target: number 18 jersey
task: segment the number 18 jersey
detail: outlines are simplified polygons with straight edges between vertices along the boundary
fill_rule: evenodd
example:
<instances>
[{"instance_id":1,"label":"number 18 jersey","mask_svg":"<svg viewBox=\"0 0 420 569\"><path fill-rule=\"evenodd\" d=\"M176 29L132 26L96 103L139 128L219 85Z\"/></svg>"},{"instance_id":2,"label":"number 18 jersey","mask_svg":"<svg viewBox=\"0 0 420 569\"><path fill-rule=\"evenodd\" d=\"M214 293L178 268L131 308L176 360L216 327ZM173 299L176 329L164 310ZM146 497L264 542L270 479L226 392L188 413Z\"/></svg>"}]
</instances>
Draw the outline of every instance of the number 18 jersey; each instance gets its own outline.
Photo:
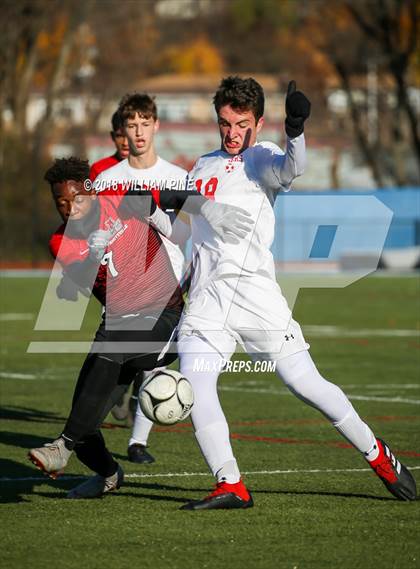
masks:
<instances>
[{"instance_id":1,"label":"number 18 jersey","mask_svg":"<svg viewBox=\"0 0 420 569\"><path fill-rule=\"evenodd\" d=\"M251 232L238 244L228 244L221 240L202 216L192 216L192 233L194 272L190 295L194 295L205 289L208 283L229 276L249 276L257 274L275 280L274 263L270 248L274 238L275 222L273 207L276 195L279 190L288 191L294 178L303 172L305 160L305 148L304 135L288 140L286 154L279 147L270 142L259 142L238 155L232 156L222 150L215 151L200 158L190 174L190 179L198 191L209 199L243 208L250 213L254 224Z\"/></svg>"}]
</instances>

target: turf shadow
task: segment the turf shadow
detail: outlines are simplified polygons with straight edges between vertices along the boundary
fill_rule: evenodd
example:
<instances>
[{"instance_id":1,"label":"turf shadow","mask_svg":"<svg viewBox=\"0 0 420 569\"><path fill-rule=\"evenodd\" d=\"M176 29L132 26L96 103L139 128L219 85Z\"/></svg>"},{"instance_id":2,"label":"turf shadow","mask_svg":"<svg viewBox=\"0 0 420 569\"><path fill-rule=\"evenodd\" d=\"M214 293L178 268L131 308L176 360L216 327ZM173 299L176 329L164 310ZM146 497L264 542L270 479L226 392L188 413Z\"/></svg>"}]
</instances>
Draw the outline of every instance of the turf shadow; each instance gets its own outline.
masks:
<instances>
[{"instance_id":1,"label":"turf shadow","mask_svg":"<svg viewBox=\"0 0 420 569\"><path fill-rule=\"evenodd\" d=\"M3 476L7 474L8 480L1 481L0 488L0 504L27 502L30 501L26 495L31 494L37 494L36 489L37 486L46 484L56 489L71 488L80 477L74 476L75 480L55 481L43 475L38 471L32 467L7 459L0 459L0 470ZM48 494L49 497L57 498L57 495L52 496ZM9 480L14 478L17 480Z\"/></svg>"},{"instance_id":2,"label":"turf shadow","mask_svg":"<svg viewBox=\"0 0 420 569\"><path fill-rule=\"evenodd\" d=\"M369 494L345 492L306 490L299 491L295 490L251 490L253 495L264 494L291 495L297 495L320 496L361 499L381 501L399 501L390 496L378 496ZM189 487L168 485L153 483L146 483L124 482L124 489L131 486L135 488L153 490L162 490L177 491L192 493L201 493L206 496L209 492L209 487L203 488L193 488ZM130 494L134 496L139 496L136 494Z\"/></svg>"},{"instance_id":3,"label":"turf shadow","mask_svg":"<svg viewBox=\"0 0 420 569\"><path fill-rule=\"evenodd\" d=\"M47 438L27 433L20 433L5 431L0 432L0 443L11 446L15 447L28 449L33 448L39 447L43 445L47 442L52 441L54 437Z\"/></svg>"},{"instance_id":4,"label":"turf shadow","mask_svg":"<svg viewBox=\"0 0 420 569\"><path fill-rule=\"evenodd\" d=\"M75 476L71 480L67 475L65 480L60 479L52 480L47 477L40 477L36 482L23 480L14 482L8 482L9 488L9 492L5 493L3 503L11 502L30 501L26 498L22 498L21 494L30 494L50 499L66 499L67 491L85 480L86 476ZM174 502L183 504L191 500L191 498L133 492L125 490L132 488L132 489L166 491L191 491L189 489L151 483L129 483L124 483L124 490L120 492L111 493L105 498L114 497L144 499L154 501L159 501ZM19 472L14 472L16 478L32 477L36 476L36 471L20 464L15 463L16 466L21 468ZM40 484L50 486L52 491L39 491L35 488ZM12 465L9 464L5 467L9 473Z\"/></svg>"},{"instance_id":5,"label":"turf shadow","mask_svg":"<svg viewBox=\"0 0 420 569\"><path fill-rule=\"evenodd\" d=\"M260 494L269 494L292 495L326 496L331 497L341 497L348 498L363 499L383 501L399 501L394 498L386 496L379 496L367 494L357 493L334 492L332 491L316 491L306 490L302 491L288 490L251 490L253 495Z\"/></svg>"},{"instance_id":6,"label":"turf shadow","mask_svg":"<svg viewBox=\"0 0 420 569\"><path fill-rule=\"evenodd\" d=\"M153 501L174 502L183 504L191 500L189 498L154 494L142 493L130 491L126 491L130 486L146 490L168 490L173 491L179 489L172 487L161 486L152 484L151 485L147 485L124 484L122 491L107 493L106 500L110 497L114 499L118 498L122 499L127 498L143 499ZM56 490L68 490L76 485L77 482L81 483L84 480L77 480L75 476L75 481L65 480L60 484L59 480L53 482ZM51 499L60 499L66 497L66 492L61 493L53 492L40 491L32 490L35 495Z\"/></svg>"},{"instance_id":7,"label":"turf shadow","mask_svg":"<svg viewBox=\"0 0 420 569\"><path fill-rule=\"evenodd\" d=\"M139 499L144 499L152 501L175 502L181 504L187 503L192 499L186 498L178 497L163 495L147 494L127 492L123 492L119 495L122 497L127 497Z\"/></svg>"},{"instance_id":8,"label":"turf shadow","mask_svg":"<svg viewBox=\"0 0 420 569\"><path fill-rule=\"evenodd\" d=\"M166 495L148 494L133 492L127 492L126 489L133 489L152 491L186 492L188 493L192 491L190 488L176 486L156 483L138 482L133 482L126 480L123 487L124 491L121 495L137 498L142 498L157 501L163 501L184 503L190 500L192 498L186 498L170 496ZM206 492L204 489L202 492Z\"/></svg>"},{"instance_id":9,"label":"turf shadow","mask_svg":"<svg viewBox=\"0 0 420 569\"><path fill-rule=\"evenodd\" d=\"M42 423L64 423L66 419L62 417L60 417L55 413L47 411L42 411L37 409L26 407L9 405L0 407L0 419L8 420L24 421Z\"/></svg>"},{"instance_id":10,"label":"turf shadow","mask_svg":"<svg viewBox=\"0 0 420 569\"><path fill-rule=\"evenodd\" d=\"M153 495L142 493L124 492L118 491L120 492L112 492L101 498L92 499L88 499L89 501L107 499L105 500L114 499L119 499L119 500L127 498L144 499L144 500L153 501L184 504L190 501L190 498L185 498L162 495ZM75 485L74 481L72 486L67 487L69 488L56 488L57 492L49 492L32 490L34 495L56 500L59 499L63 499L67 501L66 497L67 491ZM29 500L21 500L25 502ZM61 490L66 490L62 492Z\"/></svg>"}]
</instances>

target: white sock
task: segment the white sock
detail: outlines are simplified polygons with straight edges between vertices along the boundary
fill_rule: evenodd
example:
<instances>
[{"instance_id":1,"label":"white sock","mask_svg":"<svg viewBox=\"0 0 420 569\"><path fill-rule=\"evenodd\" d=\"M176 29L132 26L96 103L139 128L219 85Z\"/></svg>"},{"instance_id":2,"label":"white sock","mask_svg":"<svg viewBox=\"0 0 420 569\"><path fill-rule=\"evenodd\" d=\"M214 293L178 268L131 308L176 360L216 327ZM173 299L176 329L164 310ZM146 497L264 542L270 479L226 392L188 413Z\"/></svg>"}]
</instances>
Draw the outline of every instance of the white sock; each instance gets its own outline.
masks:
<instances>
[{"instance_id":1,"label":"white sock","mask_svg":"<svg viewBox=\"0 0 420 569\"><path fill-rule=\"evenodd\" d=\"M237 463L235 459L227 462L217 471L216 476L218 482L226 482L230 484L234 484L240 481L240 474L239 469Z\"/></svg>"},{"instance_id":2,"label":"white sock","mask_svg":"<svg viewBox=\"0 0 420 569\"><path fill-rule=\"evenodd\" d=\"M373 433L367 424L363 422L354 409L352 408L347 414L344 419L337 423L333 423L336 429L357 449L364 454L367 460L371 461L378 457L379 451L376 444L376 439Z\"/></svg>"},{"instance_id":3,"label":"white sock","mask_svg":"<svg viewBox=\"0 0 420 569\"><path fill-rule=\"evenodd\" d=\"M223 421L210 424L194 433L203 455L212 473L220 482L220 477L226 478L226 482L234 483L239 481L240 476L236 461L233 455L229 437L229 431L227 423Z\"/></svg>"},{"instance_id":4,"label":"white sock","mask_svg":"<svg viewBox=\"0 0 420 569\"><path fill-rule=\"evenodd\" d=\"M153 422L148 419L144 414L141 409L140 405L138 400L137 407L131 437L129 440L128 446L131 446L133 444L141 444L146 446L150 432L153 426Z\"/></svg>"},{"instance_id":5,"label":"white sock","mask_svg":"<svg viewBox=\"0 0 420 569\"><path fill-rule=\"evenodd\" d=\"M178 344L178 349L180 356L180 372L189 379L194 391L194 402L191 417L195 431L195 435L201 451L211 471L218 481L224 480L229 483L237 483L240 479L239 470L233 453L230 441L229 428L218 397L217 388L217 382L223 361L221 354L200 338L190 336L182 337ZM205 362L204 371L197 371L195 364L198 360ZM225 357L230 360L230 353Z\"/></svg>"},{"instance_id":6,"label":"white sock","mask_svg":"<svg viewBox=\"0 0 420 569\"><path fill-rule=\"evenodd\" d=\"M153 426L153 422L148 419L144 414L141 409L138 398L137 399L137 405L131 437L129 440L128 446L131 446L133 444L141 444L147 446L148 437ZM166 369L166 367L157 367L157 368L143 372L143 383L153 374L157 371L162 371Z\"/></svg>"},{"instance_id":7,"label":"white sock","mask_svg":"<svg viewBox=\"0 0 420 569\"><path fill-rule=\"evenodd\" d=\"M371 449L368 451L364 453L364 455L367 461L370 462L371 462L376 459L379 455L379 448L375 439L375 442Z\"/></svg>"},{"instance_id":8,"label":"white sock","mask_svg":"<svg viewBox=\"0 0 420 569\"><path fill-rule=\"evenodd\" d=\"M370 461L374 460L379 454L375 436L367 424L363 422L342 390L334 384L326 380L321 376L307 351L303 351L287 357L278 361L276 366L277 372L291 391L301 399L323 413L343 436Z\"/></svg>"}]
</instances>

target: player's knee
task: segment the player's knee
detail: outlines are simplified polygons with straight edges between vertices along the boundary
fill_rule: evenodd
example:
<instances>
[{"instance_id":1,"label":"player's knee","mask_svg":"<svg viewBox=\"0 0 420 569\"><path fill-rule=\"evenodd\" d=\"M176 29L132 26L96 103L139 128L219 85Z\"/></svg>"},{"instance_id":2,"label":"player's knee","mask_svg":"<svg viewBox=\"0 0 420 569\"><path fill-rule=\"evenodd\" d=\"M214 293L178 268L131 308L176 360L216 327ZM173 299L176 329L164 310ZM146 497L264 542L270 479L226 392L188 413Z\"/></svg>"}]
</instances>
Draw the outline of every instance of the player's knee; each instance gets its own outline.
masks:
<instances>
[{"instance_id":1,"label":"player's knee","mask_svg":"<svg viewBox=\"0 0 420 569\"><path fill-rule=\"evenodd\" d=\"M317 401L327 398L337 398L339 389L336 385L326 380L319 372L307 351L294 354L277 362L276 370L287 387L297 396L310 403L317 405Z\"/></svg>"},{"instance_id":2,"label":"player's knee","mask_svg":"<svg viewBox=\"0 0 420 569\"><path fill-rule=\"evenodd\" d=\"M303 351L279 360L276 363L276 372L287 386L292 386L301 382L302 382L303 378L311 375L316 376L316 375L323 379L319 373L308 352L307 351Z\"/></svg>"}]
</instances>

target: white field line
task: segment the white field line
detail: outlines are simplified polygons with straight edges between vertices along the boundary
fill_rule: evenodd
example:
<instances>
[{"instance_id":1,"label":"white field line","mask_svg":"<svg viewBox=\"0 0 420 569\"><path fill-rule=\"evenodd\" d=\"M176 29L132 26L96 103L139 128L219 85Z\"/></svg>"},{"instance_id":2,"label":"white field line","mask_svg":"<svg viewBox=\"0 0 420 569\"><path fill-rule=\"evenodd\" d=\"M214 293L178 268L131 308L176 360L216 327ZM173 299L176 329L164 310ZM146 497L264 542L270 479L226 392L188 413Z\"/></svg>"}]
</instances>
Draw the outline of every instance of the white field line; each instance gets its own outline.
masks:
<instances>
[{"instance_id":1,"label":"white field line","mask_svg":"<svg viewBox=\"0 0 420 569\"><path fill-rule=\"evenodd\" d=\"M34 374L9 371L0 371L0 379L45 380L51 380L74 379L74 377L66 374L77 374L80 368L69 368L61 368L58 376L57 369L51 370L46 370L41 373ZM232 391L242 391L246 392L282 395L291 394L287 389L278 389L270 387L265 388L266 383L260 379L255 380L243 381L235 381L235 385L223 385L219 386L219 390ZM368 390L372 389L391 390L420 390L420 383L372 383L366 384L362 383L358 384L353 383L351 384L340 384L340 387L346 391L350 389Z\"/></svg>"},{"instance_id":2,"label":"white field line","mask_svg":"<svg viewBox=\"0 0 420 569\"><path fill-rule=\"evenodd\" d=\"M241 473L248 476L257 475L304 474L344 473L361 472L371 472L371 468L357 468L353 469L297 469L275 470L267 470L245 471ZM179 472L177 473L131 473L125 474L125 478L132 479L168 478L199 477L211 477L210 472ZM17 477L15 478L1 477L0 482L50 482L46 476L38 476L36 477ZM70 480L85 479L90 476L60 476L57 481L65 481ZM420 466L408 466L409 470L419 470Z\"/></svg>"},{"instance_id":3,"label":"white field line","mask_svg":"<svg viewBox=\"0 0 420 569\"><path fill-rule=\"evenodd\" d=\"M27 349L27 353L81 353L85 354L89 352L92 344L90 341L76 341L72 342L60 341L56 342L52 341L31 341Z\"/></svg>"},{"instance_id":4,"label":"white field line","mask_svg":"<svg viewBox=\"0 0 420 569\"><path fill-rule=\"evenodd\" d=\"M33 380L40 379L40 376L38 376L34 374L16 373L12 372L0 372L0 378L5 379L14 379L29 380Z\"/></svg>"},{"instance_id":5,"label":"white field line","mask_svg":"<svg viewBox=\"0 0 420 569\"><path fill-rule=\"evenodd\" d=\"M310 336L327 337L353 338L395 337L420 338L420 331L415 329L347 329L336 326L320 325L322 326L312 325L303 326L304 333ZM81 342L75 341L71 342L61 341L31 341L27 349L27 353L87 353L91 346L91 342Z\"/></svg>"},{"instance_id":6,"label":"white field line","mask_svg":"<svg viewBox=\"0 0 420 569\"><path fill-rule=\"evenodd\" d=\"M242 386L238 387L225 385L218 388L220 391L271 395L288 396L293 395L286 389L266 388L246 387ZM373 401L391 403L400 403L416 405L420 405L420 400L400 397L392 397L369 395L347 394L349 399L369 401ZM0 379L18 379L22 380L59 379L56 375L47 377L42 375L29 374L9 372L0 372ZM356 386L354 384L350 386L343 385L344 390L355 387L361 389L384 388L388 386L379 384L369 384L370 387L361 384ZM407 384L406 389L411 389L420 388L420 385L412 384ZM404 389L404 384L400 385L395 384L395 388Z\"/></svg>"},{"instance_id":7,"label":"white field line","mask_svg":"<svg viewBox=\"0 0 420 569\"><path fill-rule=\"evenodd\" d=\"M345 389L359 388L364 387L368 389L375 388L384 389L415 389L420 390L420 383L398 384L399 383L380 384L382 383L374 384L370 383L368 384L344 384L341 386Z\"/></svg>"},{"instance_id":8,"label":"white field line","mask_svg":"<svg viewBox=\"0 0 420 569\"><path fill-rule=\"evenodd\" d=\"M10 372L6 371L0 372L0 379L11 379L30 380L30 381L37 380L35 381L44 380L55 380L64 379L68 380L75 379L78 370L74 370L74 376L54 375L47 373L49 372L36 374L15 372Z\"/></svg>"},{"instance_id":9,"label":"white field line","mask_svg":"<svg viewBox=\"0 0 420 569\"><path fill-rule=\"evenodd\" d=\"M412 329L373 329L369 328L355 329L350 329L332 325L305 325L303 328L304 332L309 335L329 337L420 337L420 330ZM65 351L65 345L69 344L69 352L74 352L84 351L85 346L90 345L89 343L73 342L64 343L60 342L32 342L32 350L36 352L38 350L43 351L49 343L54 351ZM32 320L36 317L34 313L2 313L0 316L0 321L21 321Z\"/></svg>"},{"instance_id":10,"label":"white field line","mask_svg":"<svg viewBox=\"0 0 420 569\"><path fill-rule=\"evenodd\" d=\"M245 387L238 388L231 386L220 386L219 391L252 393L259 394L264 394L286 396L292 395L289 391L285 390L258 388L243 388ZM348 394L347 395L349 399L372 401L384 402L403 403L416 405L420 405L420 400L416 399L410 399L398 397L381 397L364 395Z\"/></svg>"},{"instance_id":11,"label":"white field line","mask_svg":"<svg viewBox=\"0 0 420 569\"><path fill-rule=\"evenodd\" d=\"M32 320L35 318L35 314L31 313L4 313L0 314L0 321L23 321Z\"/></svg>"},{"instance_id":12,"label":"white field line","mask_svg":"<svg viewBox=\"0 0 420 569\"><path fill-rule=\"evenodd\" d=\"M368 328L356 329L348 329L337 326L323 325L307 325L302 327L305 334L316 336L333 337L420 337L420 331L413 329L372 329Z\"/></svg>"},{"instance_id":13,"label":"white field line","mask_svg":"<svg viewBox=\"0 0 420 569\"><path fill-rule=\"evenodd\" d=\"M41 372L34 373L30 373L9 371L0 371L0 379L10 379L33 380L60 380L64 379L67 380L76 378L80 369L75 367L67 367L65 368L56 368L46 369Z\"/></svg>"},{"instance_id":14,"label":"white field line","mask_svg":"<svg viewBox=\"0 0 420 569\"><path fill-rule=\"evenodd\" d=\"M374 396L352 395L347 394L349 399L371 401L384 402L403 403L416 405L420 405L420 400L416 399L409 399L398 397L384 397Z\"/></svg>"},{"instance_id":15,"label":"white field line","mask_svg":"<svg viewBox=\"0 0 420 569\"><path fill-rule=\"evenodd\" d=\"M420 382L418 383L409 383L405 384L389 383L371 383L367 384L363 383L357 384L340 384L341 387L346 390L351 389L366 389L401 390L399 389L406 390L420 390ZM260 387L268 384L264 380L258 379L257 380L235 381L235 387L254 387L252 386Z\"/></svg>"}]
</instances>

